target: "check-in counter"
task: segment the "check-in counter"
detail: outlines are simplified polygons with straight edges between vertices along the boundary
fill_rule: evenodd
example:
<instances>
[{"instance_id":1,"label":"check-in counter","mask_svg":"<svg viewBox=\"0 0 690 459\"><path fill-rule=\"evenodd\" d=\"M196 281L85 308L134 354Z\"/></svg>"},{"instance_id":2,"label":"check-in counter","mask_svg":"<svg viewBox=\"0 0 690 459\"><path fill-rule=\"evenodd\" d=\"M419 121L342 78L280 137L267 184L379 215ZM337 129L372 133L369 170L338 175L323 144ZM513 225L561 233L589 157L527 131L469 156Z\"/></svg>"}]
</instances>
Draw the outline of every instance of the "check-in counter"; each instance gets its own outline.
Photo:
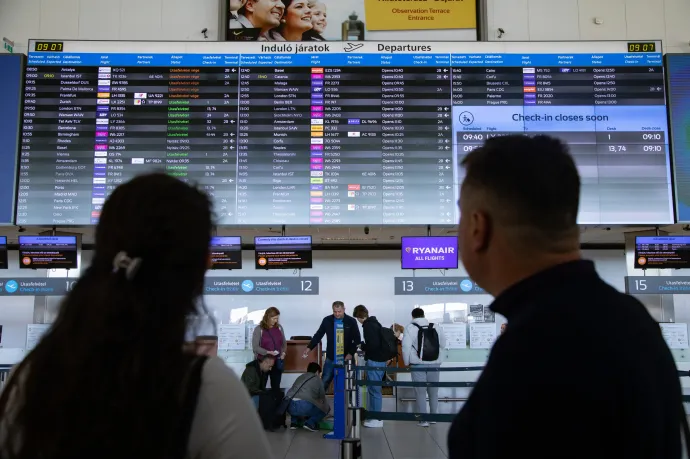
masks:
<instances>
[{"instance_id":1,"label":"check-in counter","mask_svg":"<svg viewBox=\"0 0 690 459\"><path fill-rule=\"evenodd\" d=\"M284 373L306 373L309 362L316 362L322 365L322 346L320 344L310 352L308 358L304 359L302 357L305 347L309 344L310 340L295 340L291 339L287 341L287 347L284 365Z\"/></svg>"}]
</instances>

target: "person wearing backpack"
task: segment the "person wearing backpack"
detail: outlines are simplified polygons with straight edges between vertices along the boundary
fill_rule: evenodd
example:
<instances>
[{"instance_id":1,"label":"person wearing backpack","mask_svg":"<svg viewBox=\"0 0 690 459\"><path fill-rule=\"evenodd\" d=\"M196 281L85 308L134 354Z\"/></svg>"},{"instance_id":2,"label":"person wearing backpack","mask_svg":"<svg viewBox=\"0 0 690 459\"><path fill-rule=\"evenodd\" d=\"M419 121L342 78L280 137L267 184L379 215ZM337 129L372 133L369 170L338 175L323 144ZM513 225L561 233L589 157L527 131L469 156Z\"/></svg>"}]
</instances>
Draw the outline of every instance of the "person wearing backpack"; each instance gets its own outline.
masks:
<instances>
[{"instance_id":1,"label":"person wearing backpack","mask_svg":"<svg viewBox=\"0 0 690 459\"><path fill-rule=\"evenodd\" d=\"M353 310L353 315L362 326L364 338L361 348L365 352L366 366L380 368L380 369L367 371L367 380L381 382L383 378L388 361L397 356L397 339L391 329L382 327L374 315L370 317L367 308L363 305L359 305ZM371 412L382 412L382 386L369 385L367 389L367 410ZM368 419L363 423L366 428L383 428L383 420Z\"/></svg>"},{"instance_id":2,"label":"person wearing backpack","mask_svg":"<svg viewBox=\"0 0 690 459\"><path fill-rule=\"evenodd\" d=\"M442 350L445 346L445 339L442 327L437 327L426 319L423 309L415 308L412 312L412 322L407 326L403 335L402 349L404 362L413 369L439 368L443 360ZM426 397L428 392L430 412L435 415L438 411L438 387L415 387L416 401L416 413L427 414ZM411 371L412 382L439 383L439 371ZM421 427L429 427L429 422L421 421L417 424Z\"/></svg>"}]
</instances>

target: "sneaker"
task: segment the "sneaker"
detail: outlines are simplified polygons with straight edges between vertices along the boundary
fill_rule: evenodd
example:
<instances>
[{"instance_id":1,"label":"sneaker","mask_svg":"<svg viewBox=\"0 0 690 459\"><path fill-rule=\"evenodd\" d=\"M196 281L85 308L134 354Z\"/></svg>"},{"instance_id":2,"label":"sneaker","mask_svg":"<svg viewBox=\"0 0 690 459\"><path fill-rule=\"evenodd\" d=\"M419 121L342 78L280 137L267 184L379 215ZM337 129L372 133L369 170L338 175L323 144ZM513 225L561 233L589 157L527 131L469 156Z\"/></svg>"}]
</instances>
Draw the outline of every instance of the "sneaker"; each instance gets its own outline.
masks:
<instances>
[{"instance_id":1,"label":"sneaker","mask_svg":"<svg viewBox=\"0 0 690 459\"><path fill-rule=\"evenodd\" d=\"M295 423L291 423L290 428L290 430L297 430L299 426Z\"/></svg>"},{"instance_id":2,"label":"sneaker","mask_svg":"<svg viewBox=\"0 0 690 459\"><path fill-rule=\"evenodd\" d=\"M364 421L363 425L367 428L382 428L383 426L383 421L381 420L369 419Z\"/></svg>"},{"instance_id":3,"label":"sneaker","mask_svg":"<svg viewBox=\"0 0 690 459\"><path fill-rule=\"evenodd\" d=\"M438 423L435 421L429 421L429 425L430 424L434 425Z\"/></svg>"},{"instance_id":4,"label":"sneaker","mask_svg":"<svg viewBox=\"0 0 690 459\"><path fill-rule=\"evenodd\" d=\"M305 423L302 427L306 430L310 431L311 432L316 432L317 430L317 428L309 425L310 424Z\"/></svg>"},{"instance_id":5,"label":"sneaker","mask_svg":"<svg viewBox=\"0 0 690 459\"><path fill-rule=\"evenodd\" d=\"M418 423L418 426L421 427L429 427L429 422L423 421L422 421Z\"/></svg>"}]
</instances>

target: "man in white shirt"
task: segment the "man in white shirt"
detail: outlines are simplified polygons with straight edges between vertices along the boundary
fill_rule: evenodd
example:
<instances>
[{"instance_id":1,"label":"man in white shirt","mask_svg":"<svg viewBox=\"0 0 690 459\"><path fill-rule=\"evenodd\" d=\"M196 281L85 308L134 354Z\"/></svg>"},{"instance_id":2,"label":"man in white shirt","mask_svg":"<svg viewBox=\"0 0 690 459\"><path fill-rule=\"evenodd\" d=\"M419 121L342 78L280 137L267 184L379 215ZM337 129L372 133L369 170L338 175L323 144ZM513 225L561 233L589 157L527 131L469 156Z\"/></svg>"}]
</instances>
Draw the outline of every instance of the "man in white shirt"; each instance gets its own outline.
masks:
<instances>
[{"instance_id":1,"label":"man in white shirt","mask_svg":"<svg viewBox=\"0 0 690 459\"><path fill-rule=\"evenodd\" d=\"M439 368L443 360L442 351L445 347L445 338L442 327L437 327L426 319L423 309L415 308L412 312L412 322L407 326L403 335L402 348L404 362L413 369ZM427 414L426 396L428 392L430 411L432 415L438 413L438 387L415 387L416 399L416 413ZM412 381L434 383L439 382L439 371L411 371ZM422 427L428 427L430 422L420 421L418 425Z\"/></svg>"}]
</instances>

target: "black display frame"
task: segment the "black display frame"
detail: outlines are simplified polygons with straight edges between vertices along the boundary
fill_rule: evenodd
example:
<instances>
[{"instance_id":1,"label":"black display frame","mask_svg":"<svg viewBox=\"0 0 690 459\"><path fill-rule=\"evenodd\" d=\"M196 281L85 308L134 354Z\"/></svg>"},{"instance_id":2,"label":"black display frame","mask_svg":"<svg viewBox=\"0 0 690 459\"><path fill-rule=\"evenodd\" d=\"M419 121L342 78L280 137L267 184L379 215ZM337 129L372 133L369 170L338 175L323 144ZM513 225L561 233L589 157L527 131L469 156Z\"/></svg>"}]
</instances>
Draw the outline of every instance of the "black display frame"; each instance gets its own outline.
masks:
<instances>
[{"instance_id":1,"label":"black display frame","mask_svg":"<svg viewBox=\"0 0 690 459\"><path fill-rule=\"evenodd\" d=\"M0 236L0 270L9 269L9 260L8 253L9 251L7 241L7 236Z\"/></svg>"},{"instance_id":2,"label":"black display frame","mask_svg":"<svg viewBox=\"0 0 690 459\"><path fill-rule=\"evenodd\" d=\"M224 270L242 270L242 253L241 236L213 236L211 240L211 244L209 248L209 270L215 271ZM235 238L239 239L238 250L214 250L213 251L214 247L219 247L213 245L213 238ZM230 263L236 263L236 266L229 267L213 263L213 252L236 253L240 256L234 260L230 260Z\"/></svg>"},{"instance_id":3,"label":"black display frame","mask_svg":"<svg viewBox=\"0 0 690 459\"><path fill-rule=\"evenodd\" d=\"M690 236L672 236L635 236L634 261L634 268L643 270L652 269L686 269L690 268ZM655 265L647 265L646 259L638 249L638 240L644 238L656 238L654 237L673 239L688 239L688 241L684 242L687 246L688 250L688 254L687 260L683 260L683 263L678 263ZM641 265L640 260L645 259L645 263Z\"/></svg>"},{"instance_id":4,"label":"black display frame","mask_svg":"<svg viewBox=\"0 0 690 459\"><path fill-rule=\"evenodd\" d=\"M79 265L79 242L77 236L63 236L65 235L55 236L27 235L25 236L19 236L19 253L18 260L20 269L31 269L35 270L42 269L66 269L64 270L78 269ZM30 250L24 249L22 247L22 238L43 237L47 238L51 237L70 238L74 239L74 250L64 250L65 258L72 263L68 267L64 264L52 264L33 266L29 263L25 263L25 258L29 258Z\"/></svg>"},{"instance_id":5,"label":"black display frame","mask_svg":"<svg viewBox=\"0 0 690 459\"><path fill-rule=\"evenodd\" d=\"M280 270L293 269L297 270L306 269L313 269L313 237L310 235L304 235L302 236L255 236L254 241L254 255L255 269L266 270ZM259 261L261 257L259 255L259 247L262 245L257 245L256 240L267 237L282 238L295 238L308 237L310 241L309 250L300 250L302 251L295 250L296 253L301 252L304 254L308 253L309 257L308 262L303 266L262 266ZM303 255L299 259L304 260Z\"/></svg>"},{"instance_id":6,"label":"black display frame","mask_svg":"<svg viewBox=\"0 0 690 459\"><path fill-rule=\"evenodd\" d=\"M401 236L401 246L400 253L401 269L406 271L423 270L431 270L442 269L440 270L459 269L459 259L457 237L453 236ZM455 249L456 247L456 255L455 260L456 262L454 267L448 267L440 268L436 267L432 268L417 268L405 267L403 263L403 255L405 248L404 240L407 239L412 239L412 238L416 239L423 238L445 238L454 239L456 242Z\"/></svg>"}]
</instances>

